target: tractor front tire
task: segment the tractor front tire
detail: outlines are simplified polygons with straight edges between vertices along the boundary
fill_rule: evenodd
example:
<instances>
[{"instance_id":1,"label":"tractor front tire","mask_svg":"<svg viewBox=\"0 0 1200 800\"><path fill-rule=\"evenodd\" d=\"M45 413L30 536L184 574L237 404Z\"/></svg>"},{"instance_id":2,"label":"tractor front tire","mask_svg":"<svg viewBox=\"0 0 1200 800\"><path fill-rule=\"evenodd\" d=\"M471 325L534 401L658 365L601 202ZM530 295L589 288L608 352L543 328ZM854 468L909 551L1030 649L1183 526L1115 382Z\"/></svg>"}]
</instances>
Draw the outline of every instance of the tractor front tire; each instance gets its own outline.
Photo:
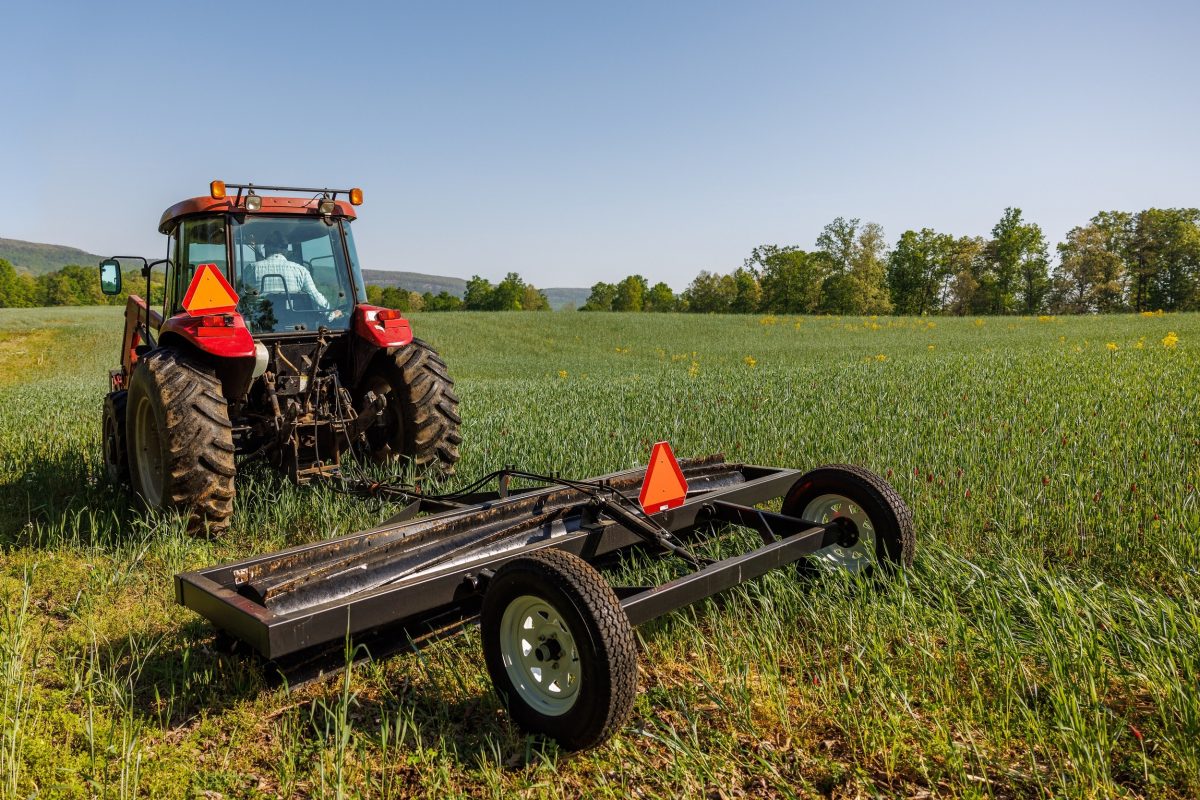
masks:
<instances>
[{"instance_id":1,"label":"tractor front tire","mask_svg":"<svg viewBox=\"0 0 1200 800\"><path fill-rule=\"evenodd\" d=\"M129 471L125 436L126 424L126 410L127 392L123 390L109 393L105 398L102 421L102 450L105 469L109 481L115 485L127 486L129 482Z\"/></svg>"},{"instance_id":2,"label":"tractor front tire","mask_svg":"<svg viewBox=\"0 0 1200 800\"><path fill-rule=\"evenodd\" d=\"M459 458L460 432L459 401L445 363L430 345L418 338L408 345L390 352L378 353L364 377L360 399L369 391L385 398L386 404L377 423L367 430L367 446L373 459L380 462L409 458L416 469L432 469L449 476Z\"/></svg>"},{"instance_id":3,"label":"tractor front tire","mask_svg":"<svg viewBox=\"0 0 1200 800\"><path fill-rule=\"evenodd\" d=\"M140 359L130 382L126 411L126 436L131 484L134 491L152 508L176 509L189 514L189 532L218 534L228 526L234 501L235 453L227 403L223 396L221 383L214 370L196 359L169 348L159 348Z\"/></svg>"}]
</instances>

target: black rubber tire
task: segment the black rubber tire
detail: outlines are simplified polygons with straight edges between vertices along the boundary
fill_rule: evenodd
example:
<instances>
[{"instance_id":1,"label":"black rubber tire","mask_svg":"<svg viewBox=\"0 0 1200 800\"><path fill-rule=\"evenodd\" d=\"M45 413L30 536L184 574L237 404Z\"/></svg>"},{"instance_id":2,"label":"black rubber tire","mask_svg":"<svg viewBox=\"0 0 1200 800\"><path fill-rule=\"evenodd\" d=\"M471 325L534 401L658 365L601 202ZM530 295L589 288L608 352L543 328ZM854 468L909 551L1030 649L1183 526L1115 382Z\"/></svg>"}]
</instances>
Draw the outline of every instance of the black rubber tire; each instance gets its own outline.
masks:
<instances>
[{"instance_id":1,"label":"black rubber tire","mask_svg":"<svg viewBox=\"0 0 1200 800\"><path fill-rule=\"evenodd\" d=\"M431 346L422 340L415 339L408 345L376 356L363 378L359 394L360 402L368 390L383 395L388 403L378 423L367 430L368 452L377 462L409 458L416 469L430 469L448 475L453 473L462 439L460 432L459 401L445 363Z\"/></svg>"},{"instance_id":2,"label":"black rubber tire","mask_svg":"<svg viewBox=\"0 0 1200 800\"><path fill-rule=\"evenodd\" d=\"M121 390L107 394L105 398L102 417L102 453L106 474L111 483L121 486L129 486L129 472L125 434L126 424L126 411L127 391Z\"/></svg>"},{"instance_id":3,"label":"black rubber tire","mask_svg":"<svg viewBox=\"0 0 1200 800\"><path fill-rule=\"evenodd\" d=\"M915 547L912 513L897 492L885 479L871 471L857 466L836 464L822 466L807 473L797 480L785 497L781 510L784 515L799 517L811 501L823 495L831 494L845 496L865 512L875 531L875 563L886 571L911 566Z\"/></svg>"},{"instance_id":4,"label":"black rubber tire","mask_svg":"<svg viewBox=\"0 0 1200 800\"><path fill-rule=\"evenodd\" d=\"M597 747L615 734L629 717L637 694L637 653L632 627L614 592L595 569L575 555L560 550L544 549L505 564L490 581L484 596L481 614L481 629L485 661L494 686L515 722L526 731L552 738L565 750L576 751ZM527 594L542 599L558 611L574 639L580 662L580 678L577 699L567 712L554 716L541 713L520 697L504 663L500 642L503 613L514 600Z\"/></svg>"},{"instance_id":5,"label":"black rubber tire","mask_svg":"<svg viewBox=\"0 0 1200 800\"><path fill-rule=\"evenodd\" d=\"M140 359L131 379L127 402L126 429L131 487L149 506L189 512L189 530L194 533L220 534L227 527L233 511L236 468L232 429L221 384L213 369L199 360L169 348L157 348ZM146 455L154 443L148 434L146 442L139 440L138 417L143 408L148 415L146 425L154 425L158 454L156 458ZM156 488L145 484L141 460L145 459L147 475L154 475L153 462L161 465L161 484Z\"/></svg>"}]
</instances>

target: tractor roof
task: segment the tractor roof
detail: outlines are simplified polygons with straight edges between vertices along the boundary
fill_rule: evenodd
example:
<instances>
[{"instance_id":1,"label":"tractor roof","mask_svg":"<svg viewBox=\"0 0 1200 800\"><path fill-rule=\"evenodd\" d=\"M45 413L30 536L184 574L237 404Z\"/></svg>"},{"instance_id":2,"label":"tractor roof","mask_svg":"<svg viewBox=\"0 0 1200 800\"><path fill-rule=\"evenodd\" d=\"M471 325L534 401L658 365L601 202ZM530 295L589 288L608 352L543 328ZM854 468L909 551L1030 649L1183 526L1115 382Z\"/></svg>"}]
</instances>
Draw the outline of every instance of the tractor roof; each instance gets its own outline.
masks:
<instances>
[{"instance_id":1,"label":"tractor roof","mask_svg":"<svg viewBox=\"0 0 1200 800\"><path fill-rule=\"evenodd\" d=\"M167 209L161 217L159 228L160 232L166 234L172 231L180 219L187 216L203 214L216 214L232 212L265 215L289 214L294 215L321 216L317 206L321 197L295 197L261 196L261 209L257 211L247 211L245 207L245 196L214 199L209 196L200 196L178 202ZM336 200L333 215L354 220L357 216L354 207L348 202Z\"/></svg>"}]
</instances>

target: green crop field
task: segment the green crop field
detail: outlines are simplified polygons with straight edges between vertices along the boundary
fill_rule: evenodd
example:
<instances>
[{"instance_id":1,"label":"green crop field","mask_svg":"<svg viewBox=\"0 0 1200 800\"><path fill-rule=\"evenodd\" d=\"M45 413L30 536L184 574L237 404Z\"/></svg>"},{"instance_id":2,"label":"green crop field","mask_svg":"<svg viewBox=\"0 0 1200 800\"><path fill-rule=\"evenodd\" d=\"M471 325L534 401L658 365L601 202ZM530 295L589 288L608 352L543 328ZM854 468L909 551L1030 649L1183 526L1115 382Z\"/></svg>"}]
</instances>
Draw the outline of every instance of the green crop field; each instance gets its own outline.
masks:
<instances>
[{"instance_id":1,"label":"green crop field","mask_svg":"<svg viewBox=\"0 0 1200 800\"><path fill-rule=\"evenodd\" d=\"M214 651L212 626L174 603L173 574L371 525L389 509L342 496L328 486L297 488L254 465L240 476L233 528L220 542L189 539L178 517L146 514L104 480L99 448L100 405L118 349L118 309L0 310L0 797L477 796L1196 797L1200 787L1200 315L1089 318L877 319L537 313L416 315L414 327L443 353L461 389L464 442L459 481L508 464L584 478L645 462L652 441L668 438L682 457L723 451L731 460L799 468L850 461L888 475L914 511L919 544L914 567L886 586L830 575L805 583L782 571L638 629L641 693L629 724L607 746L572 758L512 727L490 687L474 628L415 653L366 664L294 690L267 687L250 661Z\"/></svg>"}]
</instances>

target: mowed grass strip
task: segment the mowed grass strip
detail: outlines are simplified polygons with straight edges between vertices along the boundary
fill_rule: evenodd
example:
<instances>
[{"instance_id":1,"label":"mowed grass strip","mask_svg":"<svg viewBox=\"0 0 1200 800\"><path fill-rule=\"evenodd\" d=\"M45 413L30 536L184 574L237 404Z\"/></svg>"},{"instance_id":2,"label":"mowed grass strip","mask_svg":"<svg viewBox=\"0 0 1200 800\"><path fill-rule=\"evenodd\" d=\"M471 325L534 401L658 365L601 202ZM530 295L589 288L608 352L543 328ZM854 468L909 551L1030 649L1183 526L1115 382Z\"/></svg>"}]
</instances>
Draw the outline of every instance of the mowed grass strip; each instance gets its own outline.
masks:
<instances>
[{"instance_id":1,"label":"mowed grass strip","mask_svg":"<svg viewBox=\"0 0 1200 800\"><path fill-rule=\"evenodd\" d=\"M121 492L105 484L99 450L99 408L117 355L121 318L116 308L0 311L0 796L313 796L679 796L684 795L1193 797L1200 793L1200 528L1199 315L1092 318L880 319L584 314L417 314L414 328L446 356L464 403L463 480L505 464L584 477L645 462L651 442L668 438L682 457L721 451L734 460L804 469L828 462L857 462L890 477L915 512L919 548L914 568L891 585L874 586L834 576L805 584L784 571L639 629L642 694L630 724L607 747L571 758L511 727L489 687L475 631L296 690L266 687L252 662L215 651L211 627L174 603L174 573L367 526L389 513L321 486L299 489L257 466L241 474L233 530L219 543L188 539L178 517L143 513ZM634 562L622 569L644 579L667 565Z\"/></svg>"}]
</instances>

